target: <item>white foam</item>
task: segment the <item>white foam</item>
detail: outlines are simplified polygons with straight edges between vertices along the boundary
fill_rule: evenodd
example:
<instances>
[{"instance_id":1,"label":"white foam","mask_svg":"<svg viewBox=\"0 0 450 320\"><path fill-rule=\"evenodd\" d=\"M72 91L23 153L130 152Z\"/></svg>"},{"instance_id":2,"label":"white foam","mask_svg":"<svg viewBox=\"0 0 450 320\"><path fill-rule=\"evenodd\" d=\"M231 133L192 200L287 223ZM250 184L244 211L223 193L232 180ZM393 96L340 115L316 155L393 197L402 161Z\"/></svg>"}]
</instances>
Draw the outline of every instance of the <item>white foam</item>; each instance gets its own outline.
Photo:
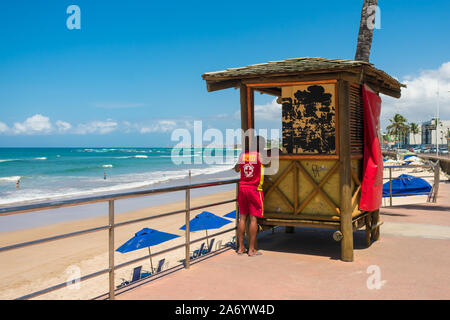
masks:
<instances>
[{"instance_id":1,"label":"white foam","mask_svg":"<svg viewBox=\"0 0 450 320\"><path fill-rule=\"evenodd\" d=\"M107 168L111 168L114 166L111 164L105 164L107 165L102 165L102 167Z\"/></svg>"},{"instance_id":2,"label":"white foam","mask_svg":"<svg viewBox=\"0 0 450 320\"><path fill-rule=\"evenodd\" d=\"M16 181L20 180L21 176L10 176L8 177L0 177L0 182L18 182Z\"/></svg>"},{"instance_id":3,"label":"white foam","mask_svg":"<svg viewBox=\"0 0 450 320\"><path fill-rule=\"evenodd\" d=\"M137 173L114 177L115 180L107 179L107 183L116 182L116 184L103 187L95 187L83 190L72 188L60 189L53 191L44 191L40 189L24 190L20 193L12 192L9 197L4 197L0 198L0 205L10 205L14 203L24 202L47 201L58 200L62 198L72 198L86 196L91 196L95 194L99 194L110 193L127 190L146 187L159 183L186 178L189 173L188 169L183 170L163 171L156 171L145 173ZM221 165L195 169L191 169L191 176L216 174L223 171L231 170L234 166L226 165ZM8 177L0 178L0 180L7 178L7 182L17 181L21 176ZM94 182L104 182L103 178L99 179ZM139 180L141 181L129 182L129 180ZM79 185L82 185L81 180Z\"/></svg>"},{"instance_id":4,"label":"white foam","mask_svg":"<svg viewBox=\"0 0 450 320\"><path fill-rule=\"evenodd\" d=\"M148 158L148 156L144 155L136 155L133 157L138 158Z\"/></svg>"},{"instance_id":5,"label":"white foam","mask_svg":"<svg viewBox=\"0 0 450 320\"><path fill-rule=\"evenodd\" d=\"M36 160L47 160L47 157L35 157L37 158L33 158Z\"/></svg>"},{"instance_id":6,"label":"white foam","mask_svg":"<svg viewBox=\"0 0 450 320\"><path fill-rule=\"evenodd\" d=\"M4 162L17 161L20 159L0 159L0 163Z\"/></svg>"}]
</instances>

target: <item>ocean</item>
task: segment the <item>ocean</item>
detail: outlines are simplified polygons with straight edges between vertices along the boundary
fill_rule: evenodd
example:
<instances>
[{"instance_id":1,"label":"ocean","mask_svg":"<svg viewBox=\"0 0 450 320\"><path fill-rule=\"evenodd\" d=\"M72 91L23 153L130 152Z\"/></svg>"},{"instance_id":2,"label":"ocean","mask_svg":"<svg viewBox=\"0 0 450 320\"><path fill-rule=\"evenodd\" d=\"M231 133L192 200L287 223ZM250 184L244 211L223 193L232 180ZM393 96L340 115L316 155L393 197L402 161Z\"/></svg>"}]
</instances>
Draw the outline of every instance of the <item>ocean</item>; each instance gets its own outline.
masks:
<instances>
[{"instance_id":1,"label":"ocean","mask_svg":"<svg viewBox=\"0 0 450 320\"><path fill-rule=\"evenodd\" d=\"M238 155L239 150L194 148L185 149L183 154L172 154L172 148L0 148L0 208L38 202L83 197L184 184L188 183L187 178L191 170L191 183L215 180L238 178L238 176L232 169ZM44 211L38 211L39 219L26 220L25 215L36 217L36 213L19 214L14 218L1 217L0 232L9 231L21 228L45 224L49 222L44 217ZM93 216L95 210L85 210L81 213L73 207L65 209L71 219ZM206 154L223 158L222 163L207 164ZM152 204L157 204L176 199L168 194ZM130 205L131 200L124 209L135 209L144 205ZM176 164L180 160L190 160L191 163ZM208 194L207 189L196 193L197 195ZM231 185L221 190L213 190L216 192L235 187ZM60 222L57 218L50 222ZM14 223L15 219L23 223ZM177 196L181 201L182 195ZM38 220L45 221L37 224Z\"/></svg>"}]
</instances>

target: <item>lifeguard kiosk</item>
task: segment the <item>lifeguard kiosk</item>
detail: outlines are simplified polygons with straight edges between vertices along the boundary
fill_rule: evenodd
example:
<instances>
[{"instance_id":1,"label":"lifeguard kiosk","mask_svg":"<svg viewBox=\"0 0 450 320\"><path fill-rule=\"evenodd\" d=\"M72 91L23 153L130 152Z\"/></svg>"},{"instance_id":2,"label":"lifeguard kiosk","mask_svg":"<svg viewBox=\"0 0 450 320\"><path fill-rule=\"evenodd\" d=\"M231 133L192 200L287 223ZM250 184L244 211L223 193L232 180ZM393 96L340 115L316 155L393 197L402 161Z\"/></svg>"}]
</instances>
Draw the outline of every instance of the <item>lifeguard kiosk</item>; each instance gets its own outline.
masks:
<instances>
[{"instance_id":1,"label":"lifeguard kiosk","mask_svg":"<svg viewBox=\"0 0 450 320\"><path fill-rule=\"evenodd\" d=\"M367 246L378 239L380 223L378 210L366 211L360 210L361 187L363 178L364 138L364 126L362 85L366 85L378 95L380 93L400 99L402 84L370 63L362 61L318 58L296 58L270 62L202 74L209 92L230 88L240 88L241 126L244 131L254 127L254 91L279 97L277 101L282 105L282 147L279 159L279 169L277 174L265 177L264 186L264 218L258 220L263 229L278 226L294 227L300 226L336 229L333 238L337 241L341 241L341 258L345 261L353 261L353 232L365 226Z\"/></svg>"}]
</instances>

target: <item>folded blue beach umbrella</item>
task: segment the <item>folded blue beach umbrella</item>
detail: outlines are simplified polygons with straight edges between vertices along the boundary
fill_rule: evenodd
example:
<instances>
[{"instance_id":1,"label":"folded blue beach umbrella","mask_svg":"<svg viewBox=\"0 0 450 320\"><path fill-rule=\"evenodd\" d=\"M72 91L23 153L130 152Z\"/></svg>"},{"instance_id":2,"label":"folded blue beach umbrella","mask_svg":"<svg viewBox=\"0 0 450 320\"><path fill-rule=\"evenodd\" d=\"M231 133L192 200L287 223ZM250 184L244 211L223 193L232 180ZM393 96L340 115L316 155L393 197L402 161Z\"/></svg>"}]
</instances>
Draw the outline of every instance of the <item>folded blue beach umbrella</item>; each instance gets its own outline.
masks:
<instances>
[{"instance_id":1,"label":"folded blue beach umbrella","mask_svg":"<svg viewBox=\"0 0 450 320\"><path fill-rule=\"evenodd\" d=\"M233 210L235 211L230 212L223 216L225 217L235 219L236 217L236 210Z\"/></svg>"},{"instance_id":2,"label":"folded blue beach umbrella","mask_svg":"<svg viewBox=\"0 0 450 320\"><path fill-rule=\"evenodd\" d=\"M206 230L206 236L208 237L207 229L215 229L220 228L225 225L232 222L229 220L225 219L210 212L205 211L195 216L192 220L191 218L189 225L190 225L190 231L199 231ZM186 230L186 225L183 225L179 230ZM207 244L209 247L208 241L207 237Z\"/></svg>"},{"instance_id":3,"label":"folded blue beach umbrella","mask_svg":"<svg viewBox=\"0 0 450 320\"><path fill-rule=\"evenodd\" d=\"M179 237L178 235L171 234L148 228L144 228L136 233L135 236L130 239L117 249L118 252L125 253L145 248L149 248L149 254L151 255L150 247L173 239ZM153 272L153 266L151 256L150 258L151 266Z\"/></svg>"}]
</instances>

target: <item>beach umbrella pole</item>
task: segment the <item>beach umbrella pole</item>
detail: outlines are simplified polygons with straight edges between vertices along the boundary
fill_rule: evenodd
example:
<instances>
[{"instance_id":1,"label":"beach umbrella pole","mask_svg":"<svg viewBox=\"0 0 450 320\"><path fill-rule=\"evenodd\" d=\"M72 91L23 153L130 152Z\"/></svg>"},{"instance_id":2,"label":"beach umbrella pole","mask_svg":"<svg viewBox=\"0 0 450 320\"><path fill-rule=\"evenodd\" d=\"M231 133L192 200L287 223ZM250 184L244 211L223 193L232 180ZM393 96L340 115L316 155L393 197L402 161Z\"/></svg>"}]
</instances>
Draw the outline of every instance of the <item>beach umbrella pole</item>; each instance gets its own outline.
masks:
<instances>
[{"instance_id":1,"label":"beach umbrella pole","mask_svg":"<svg viewBox=\"0 0 450 320\"><path fill-rule=\"evenodd\" d=\"M206 233L206 238L208 250L209 250L209 246L208 237L207 229L205 229Z\"/></svg>"},{"instance_id":2,"label":"beach umbrella pole","mask_svg":"<svg viewBox=\"0 0 450 320\"><path fill-rule=\"evenodd\" d=\"M148 247L149 251L150 258L151 268L151 272L153 275L154 270L153 269L152 259L151 255L151 251L150 246Z\"/></svg>"}]
</instances>

